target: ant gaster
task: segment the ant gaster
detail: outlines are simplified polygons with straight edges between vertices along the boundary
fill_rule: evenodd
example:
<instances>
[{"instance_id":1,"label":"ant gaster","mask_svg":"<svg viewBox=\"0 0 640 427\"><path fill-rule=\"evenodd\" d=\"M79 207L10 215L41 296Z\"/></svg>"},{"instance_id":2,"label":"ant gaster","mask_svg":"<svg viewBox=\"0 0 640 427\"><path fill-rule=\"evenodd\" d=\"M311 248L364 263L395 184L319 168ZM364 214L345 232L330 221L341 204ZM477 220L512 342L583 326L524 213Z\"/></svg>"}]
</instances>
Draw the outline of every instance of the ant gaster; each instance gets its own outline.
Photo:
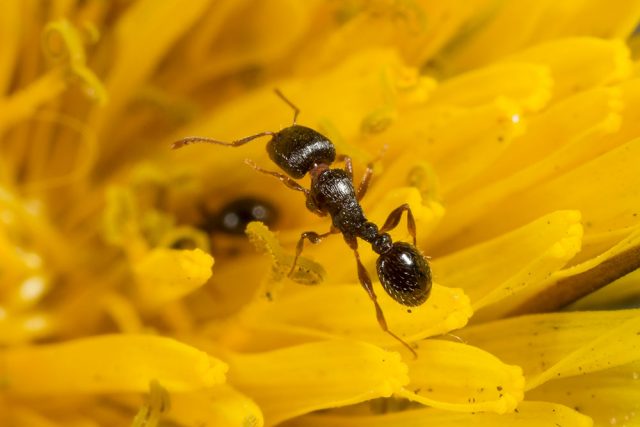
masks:
<instances>
[{"instance_id":1,"label":"ant gaster","mask_svg":"<svg viewBox=\"0 0 640 427\"><path fill-rule=\"evenodd\" d=\"M392 211L380 229L366 218L359 202L365 194L373 173L373 165L369 164L356 192L353 183L352 160L346 156L337 156L333 143L327 137L312 129L295 123L300 110L277 89L276 94L294 110L293 124L277 132L266 131L229 142L220 141L205 137L188 137L173 143L172 148L176 149L191 143L209 143L237 147L264 136L272 136L266 146L270 158L288 175L262 169L250 160L245 161L257 171L277 178L288 188L301 192L305 195L307 208L320 216L330 215L333 223L329 231L321 234L311 231L303 232L297 244L295 256L290 275L294 270L298 258L302 252L305 239L315 245L331 234L341 233L355 255L359 280L374 304L378 323L383 330L404 345L416 356L415 351L389 329L373 288L371 279L360 259L357 238L367 241L379 256L376 263L378 276L385 291L396 301L406 306L418 306L425 302L429 295L432 283L429 265L416 247L416 231L414 218L408 204L404 204ZM393 242L388 232L398 225L403 212L407 213L408 230L413 239L413 245L403 242ZM294 180L304 177L308 172L311 177L310 189L304 188ZM345 162L344 169L332 168L331 164L336 160Z\"/></svg>"}]
</instances>

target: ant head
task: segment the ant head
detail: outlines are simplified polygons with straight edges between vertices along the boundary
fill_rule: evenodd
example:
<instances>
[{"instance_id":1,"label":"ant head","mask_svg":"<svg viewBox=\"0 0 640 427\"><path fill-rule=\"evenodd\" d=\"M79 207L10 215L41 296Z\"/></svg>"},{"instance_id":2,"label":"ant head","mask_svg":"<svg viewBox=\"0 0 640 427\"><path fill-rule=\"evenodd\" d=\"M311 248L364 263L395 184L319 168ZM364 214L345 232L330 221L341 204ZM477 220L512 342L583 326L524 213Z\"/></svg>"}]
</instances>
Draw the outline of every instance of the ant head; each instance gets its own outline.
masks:
<instances>
[{"instance_id":1,"label":"ant head","mask_svg":"<svg viewBox=\"0 0 640 427\"><path fill-rule=\"evenodd\" d=\"M386 292L396 301L406 306L419 306L429 297L432 285L431 273L429 265L417 248L405 242L395 242L389 251L379 256L377 263L377 272L381 283Z\"/></svg>"},{"instance_id":2,"label":"ant head","mask_svg":"<svg viewBox=\"0 0 640 427\"><path fill-rule=\"evenodd\" d=\"M336 154L335 148L331 141L326 137L318 132L310 128L294 124L275 133L267 145L267 150L271 159L283 170L293 178L299 179L316 166L320 164L330 164L335 160Z\"/></svg>"},{"instance_id":3,"label":"ant head","mask_svg":"<svg viewBox=\"0 0 640 427\"><path fill-rule=\"evenodd\" d=\"M237 147L264 136L271 136L272 138L267 145L267 150L271 159L284 171L290 176L297 179L301 178L316 166L322 164L330 165L336 158L335 147L329 139L313 129L295 124L300 110L276 88L275 93L294 110L293 125L276 132L265 131L229 142L225 142L205 137L188 137L174 142L171 148L176 149L195 143L208 143L233 147Z\"/></svg>"}]
</instances>

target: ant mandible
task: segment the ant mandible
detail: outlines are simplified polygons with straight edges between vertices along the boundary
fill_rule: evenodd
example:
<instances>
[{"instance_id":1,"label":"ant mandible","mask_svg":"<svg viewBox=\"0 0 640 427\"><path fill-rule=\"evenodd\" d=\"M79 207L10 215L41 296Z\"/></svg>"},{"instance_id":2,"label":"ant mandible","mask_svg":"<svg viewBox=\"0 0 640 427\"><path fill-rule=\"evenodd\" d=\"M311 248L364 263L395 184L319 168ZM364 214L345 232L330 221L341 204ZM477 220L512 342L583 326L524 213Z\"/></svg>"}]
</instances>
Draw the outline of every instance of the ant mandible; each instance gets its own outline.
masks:
<instances>
[{"instance_id":1,"label":"ant mandible","mask_svg":"<svg viewBox=\"0 0 640 427\"><path fill-rule=\"evenodd\" d=\"M427 261L416 248L416 229L413 215L408 204L404 204L392 211L380 229L366 218L359 202L365 195L373 173L373 165L369 163L356 192L353 182L352 160L347 156L337 156L333 142L315 130L295 123L300 110L276 88L275 93L294 110L293 124L277 132L265 131L230 142L224 142L205 137L188 137L172 143L172 148L176 149L192 143L209 143L237 147L264 136L272 136L266 147L270 157L287 175L277 172L265 170L249 160L245 162L257 171L277 178L288 188L301 192L305 195L307 208L319 216L331 216L332 226L328 232L321 234L311 231L303 232L297 244L294 261L289 274L293 272L298 258L302 252L305 239L315 245L331 234L342 233L344 239L355 254L359 281L374 304L378 323L383 330L410 350L415 357L416 353L409 345L389 329L373 288L371 279L360 259L357 238L368 242L379 256L377 260L377 274L384 289L396 302L411 307L421 305L429 296L432 284L430 268ZM403 242L393 242L388 232L398 225L403 212L407 213L408 230L413 240L413 245ZM304 177L308 172L311 177L310 189L304 188L294 180ZM330 167L335 160L344 161L344 169Z\"/></svg>"}]
</instances>

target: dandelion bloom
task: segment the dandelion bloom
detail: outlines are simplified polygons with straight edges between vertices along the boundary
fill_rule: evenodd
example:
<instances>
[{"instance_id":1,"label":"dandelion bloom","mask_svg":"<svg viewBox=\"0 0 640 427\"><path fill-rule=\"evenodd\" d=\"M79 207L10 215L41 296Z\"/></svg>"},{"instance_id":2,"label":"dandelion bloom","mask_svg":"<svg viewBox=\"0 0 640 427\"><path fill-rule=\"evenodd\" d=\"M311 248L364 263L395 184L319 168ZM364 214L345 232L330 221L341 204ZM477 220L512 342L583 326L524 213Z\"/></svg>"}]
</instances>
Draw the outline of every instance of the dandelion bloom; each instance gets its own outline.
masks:
<instances>
[{"instance_id":1,"label":"dandelion bloom","mask_svg":"<svg viewBox=\"0 0 640 427\"><path fill-rule=\"evenodd\" d=\"M639 425L640 419L640 274L640 81L636 59L640 0L614 5L596 1L567 2L290 1L196 1L140 0L133 2L5 2L0 9L0 337L0 424L11 426L397 426L550 426ZM307 247L291 279L287 277L301 231L328 229L329 221L306 210L303 197L242 163L245 157L272 171L263 139L235 148L200 146L170 151L172 141L198 134L227 141L291 125L292 110L272 93L278 87L301 111L298 122L328 135L338 152L352 157L357 177L373 161L374 177L362 207L377 225L402 203L409 203L416 219L419 250L429 256L435 282L429 300L419 307L401 307L373 283L391 330L415 348L417 359L378 327L370 299L359 284L353 254L339 235ZM273 223L250 222L243 237L232 236L219 229L220 212L241 198L262 201L273 210ZM362 244L361 261L373 274L376 254ZM410 239L403 224L392 232L395 241Z\"/></svg>"}]
</instances>

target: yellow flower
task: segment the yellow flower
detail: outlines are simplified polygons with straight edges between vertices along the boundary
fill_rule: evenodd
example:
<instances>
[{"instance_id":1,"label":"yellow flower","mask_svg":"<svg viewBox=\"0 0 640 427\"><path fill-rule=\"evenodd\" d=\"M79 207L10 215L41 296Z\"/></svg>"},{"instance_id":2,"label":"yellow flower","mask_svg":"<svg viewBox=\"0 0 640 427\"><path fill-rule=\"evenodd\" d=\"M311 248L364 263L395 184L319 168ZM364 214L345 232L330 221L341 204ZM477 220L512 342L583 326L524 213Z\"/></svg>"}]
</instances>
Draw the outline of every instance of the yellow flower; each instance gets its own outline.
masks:
<instances>
[{"instance_id":1,"label":"yellow flower","mask_svg":"<svg viewBox=\"0 0 640 427\"><path fill-rule=\"evenodd\" d=\"M307 1L209 1L139 0L135 2L6 2L0 8L0 363L0 424L14 426L274 426L516 425L527 426L637 425L640 418L640 308L640 219L640 93L634 29L640 15L640 0L614 5L597 2L549 2ZM237 148L204 145L171 152L171 142L193 134L228 141L290 126L293 111L272 93L278 87L301 111L297 121L329 136L339 153L352 157L357 177L371 161L375 175L362 204L368 218L380 226L393 209L408 203L416 220L419 249L429 256L435 282L429 300L419 307L402 307L373 283L390 330L415 349L417 358L379 327L371 300L359 284L354 255L340 236L330 236L318 245L308 245L289 279L296 243L302 231L326 232L330 220L312 215L300 194L243 164L245 157L272 171L262 138ZM273 206L275 223L249 223L244 237L226 235L219 229L220 211L245 196ZM376 254L361 243L359 256L371 275L375 269ZM394 241L410 241L403 222L392 233Z\"/></svg>"}]
</instances>

